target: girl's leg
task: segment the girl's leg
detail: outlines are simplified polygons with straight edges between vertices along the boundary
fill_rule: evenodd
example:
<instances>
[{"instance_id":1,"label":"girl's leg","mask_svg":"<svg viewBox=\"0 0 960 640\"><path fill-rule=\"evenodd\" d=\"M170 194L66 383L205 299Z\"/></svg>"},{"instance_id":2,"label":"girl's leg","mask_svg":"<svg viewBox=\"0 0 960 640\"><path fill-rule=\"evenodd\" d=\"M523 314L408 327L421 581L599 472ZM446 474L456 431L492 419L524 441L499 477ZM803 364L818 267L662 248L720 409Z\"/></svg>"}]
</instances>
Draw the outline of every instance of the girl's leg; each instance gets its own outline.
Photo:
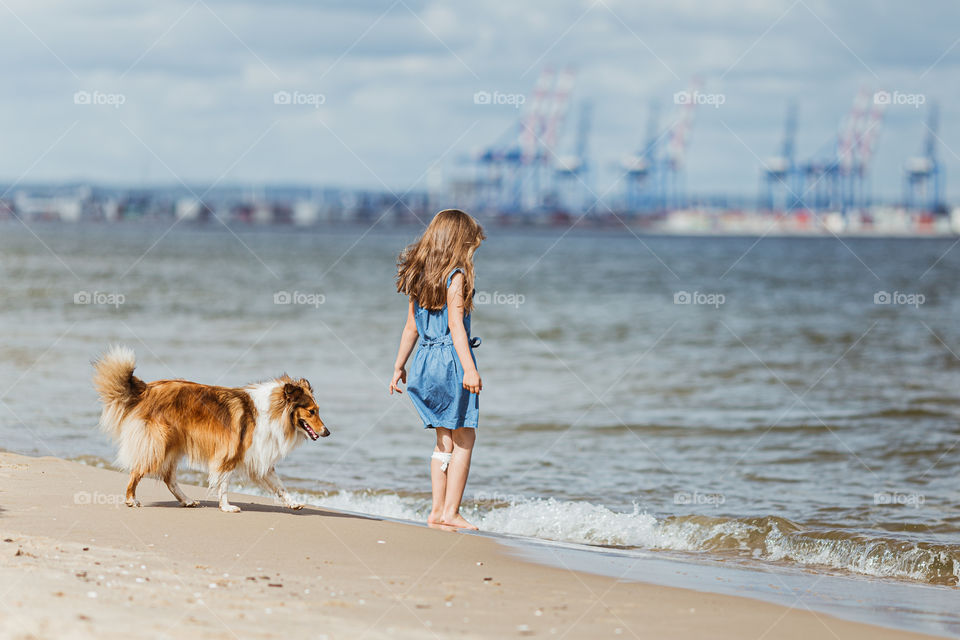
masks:
<instances>
[{"instance_id":1,"label":"girl's leg","mask_svg":"<svg viewBox=\"0 0 960 640\"><path fill-rule=\"evenodd\" d=\"M442 514L442 523L462 528L476 529L478 528L465 520L459 512L461 502L469 472L473 448L476 437L476 429L464 427L452 431L453 447L453 455L447 472L445 497Z\"/></svg>"},{"instance_id":2,"label":"girl's leg","mask_svg":"<svg viewBox=\"0 0 960 640\"><path fill-rule=\"evenodd\" d=\"M431 457L432 507L428 520L428 524L437 524L441 522L441 517L445 500L447 481L447 472L441 469L443 462L436 457ZM436 436L436 445L434 452L450 454L453 450L453 442L450 429L440 427L435 428Z\"/></svg>"}]
</instances>

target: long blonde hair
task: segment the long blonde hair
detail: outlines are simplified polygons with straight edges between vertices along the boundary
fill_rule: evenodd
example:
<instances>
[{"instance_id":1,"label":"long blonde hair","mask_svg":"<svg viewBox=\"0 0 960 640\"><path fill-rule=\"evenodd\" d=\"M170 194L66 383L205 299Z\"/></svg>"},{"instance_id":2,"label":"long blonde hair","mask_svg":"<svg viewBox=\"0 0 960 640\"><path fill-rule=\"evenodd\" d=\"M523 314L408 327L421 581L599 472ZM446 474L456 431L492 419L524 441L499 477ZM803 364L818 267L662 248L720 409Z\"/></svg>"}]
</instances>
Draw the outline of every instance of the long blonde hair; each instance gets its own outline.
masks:
<instances>
[{"instance_id":1,"label":"long blonde hair","mask_svg":"<svg viewBox=\"0 0 960 640\"><path fill-rule=\"evenodd\" d=\"M473 254L486 237L480 224L470 215L457 209L446 209L436 214L423 233L416 241L405 248L398 258L396 283L398 292L408 295L422 307L429 310L441 310L447 301L446 279L454 269L461 268L464 272L463 293L465 314L470 313L473 306L474 275Z\"/></svg>"}]
</instances>

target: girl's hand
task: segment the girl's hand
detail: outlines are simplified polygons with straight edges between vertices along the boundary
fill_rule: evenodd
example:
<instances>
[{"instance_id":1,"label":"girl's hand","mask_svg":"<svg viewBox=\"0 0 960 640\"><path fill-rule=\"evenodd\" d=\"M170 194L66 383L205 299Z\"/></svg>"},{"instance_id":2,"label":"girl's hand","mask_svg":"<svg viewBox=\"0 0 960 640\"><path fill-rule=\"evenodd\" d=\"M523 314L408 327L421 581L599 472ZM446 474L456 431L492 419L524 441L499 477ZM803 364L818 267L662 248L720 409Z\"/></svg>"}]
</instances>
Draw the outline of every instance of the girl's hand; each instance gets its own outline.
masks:
<instances>
[{"instance_id":1,"label":"girl's hand","mask_svg":"<svg viewBox=\"0 0 960 640\"><path fill-rule=\"evenodd\" d=\"M479 394L482 388L482 381L477 370L474 369L469 371L465 371L462 384L463 388L475 394Z\"/></svg>"},{"instance_id":2,"label":"girl's hand","mask_svg":"<svg viewBox=\"0 0 960 640\"><path fill-rule=\"evenodd\" d=\"M400 367L395 369L390 385L389 389L391 396L395 391L399 394L403 393L399 386L400 382L406 383L407 374L404 367Z\"/></svg>"}]
</instances>

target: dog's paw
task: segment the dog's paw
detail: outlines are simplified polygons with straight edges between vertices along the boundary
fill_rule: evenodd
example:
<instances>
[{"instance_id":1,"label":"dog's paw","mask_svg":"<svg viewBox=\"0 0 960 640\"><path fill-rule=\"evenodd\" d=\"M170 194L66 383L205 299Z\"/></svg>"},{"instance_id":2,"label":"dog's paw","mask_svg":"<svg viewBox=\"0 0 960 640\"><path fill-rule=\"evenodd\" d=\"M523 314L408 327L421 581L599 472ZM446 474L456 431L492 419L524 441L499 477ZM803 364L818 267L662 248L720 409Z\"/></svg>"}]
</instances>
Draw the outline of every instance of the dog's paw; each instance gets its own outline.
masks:
<instances>
[{"instance_id":1,"label":"dog's paw","mask_svg":"<svg viewBox=\"0 0 960 640\"><path fill-rule=\"evenodd\" d=\"M285 506L293 510L302 510L304 507L304 505L299 503L289 503Z\"/></svg>"},{"instance_id":2,"label":"dog's paw","mask_svg":"<svg viewBox=\"0 0 960 640\"><path fill-rule=\"evenodd\" d=\"M142 505L140 501L138 500L126 500L125 502L126 506L131 507L141 507Z\"/></svg>"},{"instance_id":3,"label":"dog's paw","mask_svg":"<svg viewBox=\"0 0 960 640\"><path fill-rule=\"evenodd\" d=\"M228 513L238 513L242 510L240 508L234 505L226 505L220 507L221 511Z\"/></svg>"},{"instance_id":4,"label":"dog's paw","mask_svg":"<svg viewBox=\"0 0 960 640\"><path fill-rule=\"evenodd\" d=\"M199 501L195 500L191 502L182 503L182 506L186 508L190 508L199 507L201 506Z\"/></svg>"}]
</instances>

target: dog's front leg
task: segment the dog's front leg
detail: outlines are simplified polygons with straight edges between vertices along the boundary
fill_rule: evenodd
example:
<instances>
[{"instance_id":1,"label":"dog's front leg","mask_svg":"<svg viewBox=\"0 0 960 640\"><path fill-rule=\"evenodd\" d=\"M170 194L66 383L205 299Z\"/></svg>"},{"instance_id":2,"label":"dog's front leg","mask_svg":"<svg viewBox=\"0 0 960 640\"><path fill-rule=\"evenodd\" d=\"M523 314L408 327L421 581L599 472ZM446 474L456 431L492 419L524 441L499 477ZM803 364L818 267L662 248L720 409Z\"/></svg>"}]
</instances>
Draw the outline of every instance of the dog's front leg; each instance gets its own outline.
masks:
<instances>
[{"instance_id":1,"label":"dog's front leg","mask_svg":"<svg viewBox=\"0 0 960 640\"><path fill-rule=\"evenodd\" d=\"M282 502L287 507L296 510L302 509L304 505L296 502L292 498L286 490L275 469L272 466L262 479L267 486Z\"/></svg>"},{"instance_id":2,"label":"dog's front leg","mask_svg":"<svg viewBox=\"0 0 960 640\"><path fill-rule=\"evenodd\" d=\"M222 512L235 513L240 512L240 508L229 503L227 496L227 490L231 473L230 471L216 473L215 482L210 484L216 484L218 496L219 506Z\"/></svg>"}]
</instances>

